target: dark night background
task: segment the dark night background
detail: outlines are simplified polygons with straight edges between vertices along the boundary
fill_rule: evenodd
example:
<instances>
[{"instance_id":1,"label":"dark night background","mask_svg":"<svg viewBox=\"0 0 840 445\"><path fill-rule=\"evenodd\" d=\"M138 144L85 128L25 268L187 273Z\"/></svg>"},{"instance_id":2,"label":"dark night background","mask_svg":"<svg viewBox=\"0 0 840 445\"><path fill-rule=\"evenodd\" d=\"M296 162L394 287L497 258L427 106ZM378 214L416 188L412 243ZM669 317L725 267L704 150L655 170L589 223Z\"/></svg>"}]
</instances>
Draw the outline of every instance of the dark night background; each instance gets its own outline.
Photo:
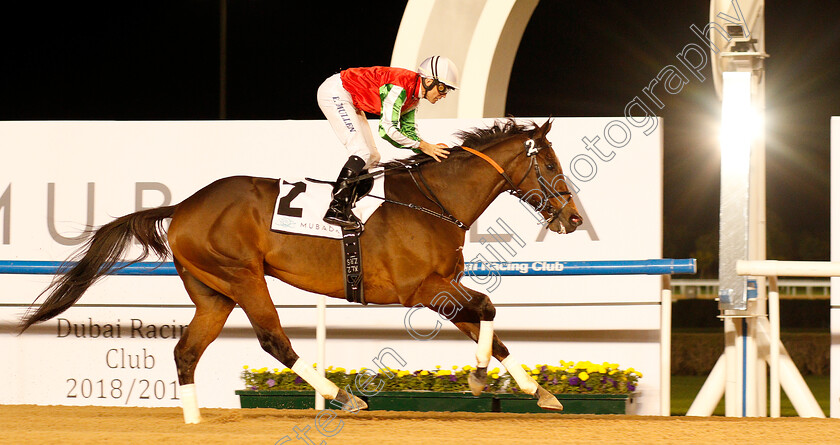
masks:
<instances>
[{"instance_id":1,"label":"dark night background","mask_svg":"<svg viewBox=\"0 0 840 445\"><path fill-rule=\"evenodd\" d=\"M220 119L220 1L181 0L162 2L11 2L3 5L0 21L2 53L0 120L197 120ZM665 65L677 63L675 56L687 43L698 41L688 28L692 23L702 28L709 20L708 1L625 1L576 2L544 0L538 5L524 34L511 76L505 113L517 116L617 116ZM840 113L840 1L768 2L766 9L767 49L767 143L768 257L775 259L829 260L829 118ZM256 0L228 0L227 81L225 119L322 119L314 98L322 79L346 67L388 64L406 1L329 3ZM664 98L665 172L665 257L699 257L703 275L716 275L719 186L719 158L716 136L720 108L707 65L705 83L693 78L680 94ZM631 223L643 224L648 215L622 215Z\"/></svg>"}]
</instances>

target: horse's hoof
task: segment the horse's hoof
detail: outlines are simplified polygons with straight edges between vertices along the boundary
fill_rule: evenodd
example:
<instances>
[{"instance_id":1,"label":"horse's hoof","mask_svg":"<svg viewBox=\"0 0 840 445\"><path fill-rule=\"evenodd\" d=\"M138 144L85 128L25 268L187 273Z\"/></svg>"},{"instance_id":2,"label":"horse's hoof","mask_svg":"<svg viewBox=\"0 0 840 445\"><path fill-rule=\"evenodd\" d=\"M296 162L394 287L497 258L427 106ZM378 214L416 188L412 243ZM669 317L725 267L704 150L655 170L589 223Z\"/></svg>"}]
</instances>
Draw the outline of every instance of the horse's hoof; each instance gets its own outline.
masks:
<instances>
[{"instance_id":1,"label":"horse's hoof","mask_svg":"<svg viewBox=\"0 0 840 445\"><path fill-rule=\"evenodd\" d=\"M562 411L564 406L559 402L555 396L540 386L535 394L538 399L538 406L543 409L549 410Z\"/></svg>"},{"instance_id":2,"label":"horse's hoof","mask_svg":"<svg viewBox=\"0 0 840 445\"><path fill-rule=\"evenodd\" d=\"M341 405L341 409L350 413L354 413L369 408L365 401L348 392L343 389L339 389L339 391L336 395L332 403Z\"/></svg>"},{"instance_id":3,"label":"horse's hoof","mask_svg":"<svg viewBox=\"0 0 840 445\"><path fill-rule=\"evenodd\" d=\"M487 377L487 367L481 368L479 367L469 373L468 377L468 381L471 391L474 396L479 396L483 391L486 385Z\"/></svg>"}]
</instances>

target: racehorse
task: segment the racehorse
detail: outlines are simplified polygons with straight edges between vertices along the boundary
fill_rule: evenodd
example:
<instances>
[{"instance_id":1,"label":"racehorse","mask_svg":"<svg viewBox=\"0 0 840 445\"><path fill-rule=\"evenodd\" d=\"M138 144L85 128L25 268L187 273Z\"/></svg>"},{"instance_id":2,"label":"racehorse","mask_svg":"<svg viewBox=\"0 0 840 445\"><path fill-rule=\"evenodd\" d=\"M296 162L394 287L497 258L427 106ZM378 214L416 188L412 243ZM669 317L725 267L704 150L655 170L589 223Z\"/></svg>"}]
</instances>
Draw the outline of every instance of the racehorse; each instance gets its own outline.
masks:
<instances>
[{"instance_id":1,"label":"racehorse","mask_svg":"<svg viewBox=\"0 0 840 445\"><path fill-rule=\"evenodd\" d=\"M171 252L176 269L197 311L174 351L186 423L198 423L200 418L193 375L202 353L219 334L233 308L238 304L245 312L263 349L305 380L325 398L342 404L349 411L367 408L365 402L321 376L294 352L269 294L265 276L273 276L299 289L344 299L343 258L339 240L270 231L271 218L279 191L276 179L237 176L217 180L176 205L144 210L120 217L96 230L79 252L41 295L48 294L39 306L34 303L21 320L21 333L33 324L53 318L72 306L93 283L114 269L141 261L153 253L164 259ZM555 153L547 137L552 122L521 124L510 118L485 128L459 132L462 146L453 148L448 159L438 163L422 153L407 159L384 164L385 202L369 219L360 238L366 303L423 306L439 311L447 302L434 297L447 291L464 276L463 248L467 229L502 192L508 191L534 207L550 231L572 233L583 221L576 208ZM492 329L496 310L486 294L462 287L453 297L462 308L450 320L477 344L477 368L468 376L472 392L478 396L485 386L491 354L502 363L523 391L536 397L542 408L560 410L563 405L521 368ZM131 262L121 261L135 237L144 251ZM163 221L172 218L168 230L164 230Z\"/></svg>"}]
</instances>

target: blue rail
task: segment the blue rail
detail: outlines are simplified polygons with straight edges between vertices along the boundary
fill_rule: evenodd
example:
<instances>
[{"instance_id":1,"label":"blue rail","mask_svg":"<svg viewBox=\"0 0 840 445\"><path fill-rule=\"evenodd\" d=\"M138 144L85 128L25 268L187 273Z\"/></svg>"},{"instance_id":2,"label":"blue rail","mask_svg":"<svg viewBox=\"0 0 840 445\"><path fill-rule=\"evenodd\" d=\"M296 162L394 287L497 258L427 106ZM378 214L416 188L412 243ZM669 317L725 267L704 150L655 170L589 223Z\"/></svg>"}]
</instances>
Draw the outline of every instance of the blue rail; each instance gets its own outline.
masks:
<instances>
[{"instance_id":1,"label":"blue rail","mask_svg":"<svg viewBox=\"0 0 840 445\"><path fill-rule=\"evenodd\" d=\"M465 274L473 276L551 276L574 275L653 275L676 274L696 274L696 259L654 259L647 260L566 261L500 262L466 262L465 267ZM55 261L0 260L0 274L29 274L52 275L62 272L62 262ZM172 262L157 263L153 262L142 262L129 265L112 273L116 275L178 275Z\"/></svg>"},{"instance_id":2,"label":"blue rail","mask_svg":"<svg viewBox=\"0 0 840 445\"><path fill-rule=\"evenodd\" d=\"M696 274L696 259L653 259L651 260L614 260L592 261L543 261L496 263L469 262L465 264L465 274L477 276L490 275L515 276L519 275L532 276L589 275L657 275L680 274Z\"/></svg>"},{"instance_id":3,"label":"blue rail","mask_svg":"<svg viewBox=\"0 0 840 445\"><path fill-rule=\"evenodd\" d=\"M62 272L62 267L66 268L74 265L74 263L64 263L60 261L36 261L14 260L0 260L0 274L19 274L52 275L57 274ZM142 262L134 264L132 264L111 273L115 275L177 275L175 268L174 263L170 262L159 263L155 262ZM116 263L120 266L124 266L127 263Z\"/></svg>"}]
</instances>

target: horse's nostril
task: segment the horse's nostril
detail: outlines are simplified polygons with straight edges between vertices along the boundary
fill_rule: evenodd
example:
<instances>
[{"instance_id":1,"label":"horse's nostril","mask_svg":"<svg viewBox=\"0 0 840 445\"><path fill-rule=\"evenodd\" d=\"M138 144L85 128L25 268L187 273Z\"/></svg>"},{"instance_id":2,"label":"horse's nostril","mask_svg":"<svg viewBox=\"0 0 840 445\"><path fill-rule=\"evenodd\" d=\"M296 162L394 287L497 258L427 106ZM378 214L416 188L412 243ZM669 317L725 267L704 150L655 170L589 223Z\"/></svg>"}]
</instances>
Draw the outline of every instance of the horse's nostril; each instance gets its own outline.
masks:
<instances>
[{"instance_id":1,"label":"horse's nostril","mask_svg":"<svg viewBox=\"0 0 840 445\"><path fill-rule=\"evenodd\" d=\"M583 222L582 218L578 215L572 215L569 219L570 224L571 224L575 227L576 227L580 226Z\"/></svg>"}]
</instances>

